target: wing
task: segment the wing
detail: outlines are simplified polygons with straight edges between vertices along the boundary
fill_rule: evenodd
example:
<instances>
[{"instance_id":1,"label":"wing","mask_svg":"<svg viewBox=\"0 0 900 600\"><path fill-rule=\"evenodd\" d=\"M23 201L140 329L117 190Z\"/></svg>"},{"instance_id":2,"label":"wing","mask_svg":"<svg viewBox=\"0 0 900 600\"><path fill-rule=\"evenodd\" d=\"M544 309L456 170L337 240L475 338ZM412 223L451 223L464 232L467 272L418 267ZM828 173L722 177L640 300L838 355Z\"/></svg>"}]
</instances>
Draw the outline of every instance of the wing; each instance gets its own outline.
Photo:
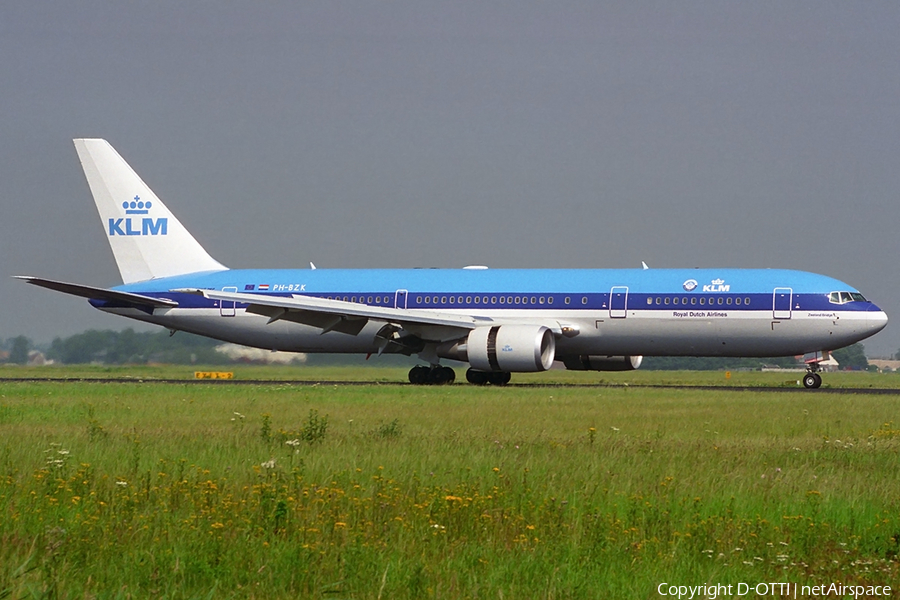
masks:
<instances>
[{"instance_id":1,"label":"wing","mask_svg":"<svg viewBox=\"0 0 900 600\"><path fill-rule=\"evenodd\" d=\"M369 305L297 295L288 297L194 289L179 289L172 292L199 294L211 300L232 301L247 305L247 313L269 316L269 323L279 320L286 320L321 328L323 334L334 330L356 336L370 320L393 326L394 331L404 331L423 340L434 341L444 341L461 337L473 329L493 323L493 319L462 314L416 309L403 309Z\"/></svg>"}]
</instances>

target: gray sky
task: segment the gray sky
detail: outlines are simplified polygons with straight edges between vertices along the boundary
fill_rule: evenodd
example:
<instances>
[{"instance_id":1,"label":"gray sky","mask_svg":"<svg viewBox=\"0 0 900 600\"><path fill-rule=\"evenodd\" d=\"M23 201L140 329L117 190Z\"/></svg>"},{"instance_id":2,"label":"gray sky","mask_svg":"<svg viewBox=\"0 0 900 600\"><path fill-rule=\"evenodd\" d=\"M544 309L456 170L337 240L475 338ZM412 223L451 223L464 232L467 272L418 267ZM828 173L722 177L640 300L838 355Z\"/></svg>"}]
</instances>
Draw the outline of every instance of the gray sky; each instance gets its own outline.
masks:
<instances>
[{"instance_id":1,"label":"gray sky","mask_svg":"<svg viewBox=\"0 0 900 600\"><path fill-rule=\"evenodd\" d=\"M94 311L86 302L9 279L23 273L106 287L121 283L72 146L72 137L107 138L215 258L231 267L393 267L487 265L495 267L640 267L777 267L816 271L848 282L884 308L894 321L866 345L870 353L894 353L900 346L900 296L897 282L900 164L900 4L894 2L446 2L7 2L0 10L0 295L0 338L23 334L40 342L92 328L121 328L138 324Z\"/></svg>"}]
</instances>

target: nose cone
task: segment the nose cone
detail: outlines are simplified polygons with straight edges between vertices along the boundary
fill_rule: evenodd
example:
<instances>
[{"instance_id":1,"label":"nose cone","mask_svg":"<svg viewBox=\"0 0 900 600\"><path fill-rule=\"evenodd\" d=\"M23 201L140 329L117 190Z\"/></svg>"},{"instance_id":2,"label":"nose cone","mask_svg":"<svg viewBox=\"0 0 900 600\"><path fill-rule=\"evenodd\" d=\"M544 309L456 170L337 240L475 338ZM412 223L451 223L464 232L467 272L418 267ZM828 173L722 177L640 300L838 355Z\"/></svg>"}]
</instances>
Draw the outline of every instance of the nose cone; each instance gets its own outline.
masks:
<instances>
[{"instance_id":1,"label":"nose cone","mask_svg":"<svg viewBox=\"0 0 900 600\"><path fill-rule=\"evenodd\" d=\"M867 317L866 321L867 323L868 335L873 335L883 329L887 324L888 318L885 312L875 305L873 303L866 313Z\"/></svg>"}]
</instances>

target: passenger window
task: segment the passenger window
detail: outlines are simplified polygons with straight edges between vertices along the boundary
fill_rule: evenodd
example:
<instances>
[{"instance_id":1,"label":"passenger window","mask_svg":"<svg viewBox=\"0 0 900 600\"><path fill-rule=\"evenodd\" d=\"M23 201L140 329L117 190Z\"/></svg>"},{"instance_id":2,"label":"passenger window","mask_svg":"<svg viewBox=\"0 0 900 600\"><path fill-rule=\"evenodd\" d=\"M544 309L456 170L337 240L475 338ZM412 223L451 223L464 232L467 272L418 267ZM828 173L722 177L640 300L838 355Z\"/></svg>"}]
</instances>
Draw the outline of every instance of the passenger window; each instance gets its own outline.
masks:
<instances>
[{"instance_id":1,"label":"passenger window","mask_svg":"<svg viewBox=\"0 0 900 600\"><path fill-rule=\"evenodd\" d=\"M732 299L733 298L730 297L726 298L726 303L727 305L731 305L732 303Z\"/></svg>"},{"instance_id":2,"label":"passenger window","mask_svg":"<svg viewBox=\"0 0 900 600\"><path fill-rule=\"evenodd\" d=\"M650 297L647 298L647 303L648 305L652 305L653 303L653 299Z\"/></svg>"},{"instance_id":3,"label":"passenger window","mask_svg":"<svg viewBox=\"0 0 900 600\"><path fill-rule=\"evenodd\" d=\"M520 299L519 297L515 297L514 302L515 304L519 304L520 303Z\"/></svg>"},{"instance_id":4,"label":"passenger window","mask_svg":"<svg viewBox=\"0 0 900 600\"><path fill-rule=\"evenodd\" d=\"M745 305L750 305L750 299L749 297L745 297L744 302Z\"/></svg>"},{"instance_id":5,"label":"passenger window","mask_svg":"<svg viewBox=\"0 0 900 600\"><path fill-rule=\"evenodd\" d=\"M539 304L543 305L545 302L545 297L541 296L543 297L539 297Z\"/></svg>"},{"instance_id":6,"label":"passenger window","mask_svg":"<svg viewBox=\"0 0 900 600\"><path fill-rule=\"evenodd\" d=\"M736 306L737 305L741 305L742 301L743 300L739 297L735 299Z\"/></svg>"},{"instance_id":7,"label":"passenger window","mask_svg":"<svg viewBox=\"0 0 900 600\"><path fill-rule=\"evenodd\" d=\"M532 304L536 304L537 302L537 301L536 297L531 297L530 303Z\"/></svg>"},{"instance_id":8,"label":"passenger window","mask_svg":"<svg viewBox=\"0 0 900 600\"><path fill-rule=\"evenodd\" d=\"M673 300L673 304L678 305L679 303L679 299L678 297L674 297Z\"/></svg>"},{"instance_id":9,"label":"passenger window","mask_svg":"<svg viewBox=\"0 0 900 600\"><path fill-rule=\"evenodd\" d=\"M697 299L696 297L692 297L691 300L691 305L696 305L697 301Z\"/></svg>"},{"instance_id":10,"label":"passenger window","mask_svg":"<svg viewBox=\"0 0 900 600\"><path fill-rule=\"evenodd\" d=\"M583 298L582 296L582 304L585 305L588 303L588 299L585 295Z\"/></svg>"},{"instance_id":11,"label":"passenger window","mask_svg":"<svg viewBox=\"0 0 900 600\"><path fill-rule=\"evenodd\" d=\"M700 297L700 305L704 305L705 303L705 297Z\"/></svg>"},{"instance_id":12,"label":"passenger window","mask_svg":"<svg viewBox=\"0 0 900 600\"><path fill-rule=\"evenodd\" d=\"M661 303L661 298L659 297L658 296L655 300L655 304L658 305L662 304Z\"/></svg>"},{"instance_id":13,"label":"passenger window","mask_svg":"<svg viewBox=\"0 0 900 600\"><path fill-rule=\"evenodd\" d=\"M552 304L553 302L553 298L551 295L547 300L548 304Z\"/></svg>"},{"instance_id":14,"label":"passenger window","mask_svg":"<svg viewBox=\"0 0 900 600\"><path fill-rule=\"evenodd\" d=\"M720 305L724 304L723 303L723 298L721 297L720 296L717 300L717 304Z\"/></svg>"},{"instance_id":15,"label":"passenger window","mask_svg":"<svg viewBox=\"0 0 900 600\"><path fill-rule=\"evenodd\" d=\"M670 303L670 298L668 297L667 296L664 300L664 304L667 305L671 304Z\"/></svg>"},{"instance_id":16,"label":"passenger window","mask_svg":"<svg viewBox=\"0 0 900 600\"><path fill-rule=\"evenodd\" d=\"M474 298L474 302L475 304L479 304L479 302L480 298L477 296L475 297Z\"/></svg>"},{"instance_id":17,"label":"passenger window","mask_svg":"<svg viewBox=\"0 0 900 600\"><path fill-rule=\"evenodd\" d=\"M455 299L452 295L449 299L450 304L454 304L455 303Z\"/></svg>"}]
</instances>

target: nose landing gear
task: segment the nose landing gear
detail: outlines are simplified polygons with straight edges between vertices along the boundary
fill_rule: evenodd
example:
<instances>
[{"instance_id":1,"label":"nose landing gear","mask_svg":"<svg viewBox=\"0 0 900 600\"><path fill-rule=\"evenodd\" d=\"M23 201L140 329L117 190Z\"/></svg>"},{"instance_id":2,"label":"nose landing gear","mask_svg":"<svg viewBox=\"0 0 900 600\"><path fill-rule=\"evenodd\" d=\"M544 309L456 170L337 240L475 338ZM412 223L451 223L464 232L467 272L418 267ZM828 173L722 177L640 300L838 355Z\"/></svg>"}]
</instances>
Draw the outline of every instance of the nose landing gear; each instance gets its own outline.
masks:
<instances>
[{"instance_id":1,"label":"nose landing gear","mask_svg":"<svg viewBox=\"0 0 900 600\"><path fill-rule=\"evenodd\" d=\"M813 371L808 371L803 378L803 384L805 388L810 389L816 389L820 387L822 383L822 378L817 372Z\"/></svg>"}]
</instances>

